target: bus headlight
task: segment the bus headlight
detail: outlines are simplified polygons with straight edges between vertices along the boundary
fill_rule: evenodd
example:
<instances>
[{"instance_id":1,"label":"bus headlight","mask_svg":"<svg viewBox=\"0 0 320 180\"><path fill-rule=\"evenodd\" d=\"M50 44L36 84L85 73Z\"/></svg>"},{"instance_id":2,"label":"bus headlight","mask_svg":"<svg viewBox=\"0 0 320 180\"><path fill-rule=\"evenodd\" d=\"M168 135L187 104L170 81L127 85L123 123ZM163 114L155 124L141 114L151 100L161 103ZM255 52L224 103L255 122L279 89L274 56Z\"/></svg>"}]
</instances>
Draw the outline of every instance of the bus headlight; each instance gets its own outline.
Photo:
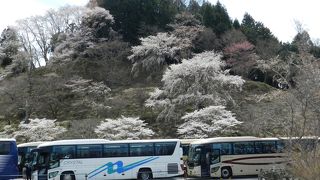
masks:
<instances>
[{"instance_id":1,"label":"bus headlight","mask_svg":"<svg viewBox=\"0 0 320 180\"><path fill-rule=\"evenodd\" d=\"M49 178L53 178L57 176L59 172L60 171L53 171L55 172L50 172L49 174Z\"/></svg>"},{"instance_id":2,"label":"bus headlight","mask_svg":"<svg viewBox=\"0 0 320 180\"><path fill-rule=\"evenodd\" d=\"M213 173L217 172L220 168L221 167L213 167L215 168L211 168L211 173Z\"/></svg>"}]
</instances>

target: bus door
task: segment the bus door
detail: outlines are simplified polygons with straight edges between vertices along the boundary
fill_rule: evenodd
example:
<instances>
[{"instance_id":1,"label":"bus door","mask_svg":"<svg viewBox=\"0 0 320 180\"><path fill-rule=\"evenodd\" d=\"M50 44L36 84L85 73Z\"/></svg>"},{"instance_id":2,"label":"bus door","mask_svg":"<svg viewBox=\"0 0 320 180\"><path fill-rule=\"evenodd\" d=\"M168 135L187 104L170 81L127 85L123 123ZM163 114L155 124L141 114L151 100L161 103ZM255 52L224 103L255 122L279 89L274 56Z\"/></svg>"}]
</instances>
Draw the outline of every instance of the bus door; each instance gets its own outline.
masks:
<instances>
[{"instance_id":1,"label":"bus door","mask_svg":"<svg viewBox=\"0 0 320 180\"><path fill-rule=\"evenodd\" d=\"M192 145L190 148L188 157L187 162L188 175L191 176L201 177L201 154L203 147L204 146L198 145Z\"/></svg>"},{"instance_id":2,"label":"bus door","mask_svg":"<svg viewBox=\"0 0 320 180\"><path fill-rule=\"evenodd\" d=\"M33 179L38 180L47 180L48 164L48 160L49 158L48 153L42 150L38 149L33 149L35 150L32 150L33 161L32 162L32 175Z\"/></svg>"},{"instance_id":3,"label":"bus door","mask_svg":"<svg viewBox=\"0 0 320 180\"><path fill-rule=\"evenodd\" d=\"M209 146L204 146L201 153L201 177L210 177L211 165L213 165L220 162L220 149L213 149Z\"/></svg>"}]
</instances>

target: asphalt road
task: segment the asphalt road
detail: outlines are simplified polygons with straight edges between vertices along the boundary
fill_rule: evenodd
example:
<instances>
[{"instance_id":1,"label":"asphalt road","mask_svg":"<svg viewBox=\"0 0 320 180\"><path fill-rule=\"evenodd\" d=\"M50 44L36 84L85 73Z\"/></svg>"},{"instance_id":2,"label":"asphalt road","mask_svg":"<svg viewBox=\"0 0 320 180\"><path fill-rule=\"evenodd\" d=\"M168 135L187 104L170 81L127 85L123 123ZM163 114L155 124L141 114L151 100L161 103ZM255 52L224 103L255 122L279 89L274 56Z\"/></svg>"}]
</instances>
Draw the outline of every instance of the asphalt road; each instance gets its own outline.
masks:
<instances>
[{"instance_id":1,"label":"asphalt road","mask_svg":"<svg viewBox=\"0 0 320 180\"><path fill-rule=\"evenodd\" d=\"M189 178L179 177L175 177L177 178L164 179L167 180L199 180L204 178ZM245 177L238 177L236 178L232 178L232 180L258 180L258 178L254 177L249 177L251 178ZM16 180L24 180L21 178L17 178L19 179L13 179ZM213 178L210 178L210 180L213 180ZM161 180L165 180L163 179L158 179ZM221 180L220 178L219 180Z\"/></svg>"},{"instance_id":2,"label":"asphalt road","mask_svg":"<svg viewBox=\"0 0 320 180\"><path fill-rule=\"evenodd\" d=\"M167 179L168 180L199 180L203 178L186 178L179 177L175 178ZM232 178L232 180L258 180L258 178ZM21 178L17 179L14 180L24 180ZM210 179L212 180L212 178Z\"/></svg>"},{"instance_id":3,"label":"asphalt road","mask_svg":"<svg viewBox=\"0 0 320 180\"><path fill-rule=\"evenodd\" d=\"M254 177L252 178L244 177L241 177L237 178L232 178L232 180L258 180L258 178ZM177 178L173 178L169 180L198 180L203 178L183 178L179 177ZM213 179L211 178L210 178L211 180Z\"/></svg>"},{"instance_id":4,"label":"asphalt road","mask_svg":"<svg viewBox=\"0 0 320 180\"><path fill-rule=\"evenodd\" d=\"M165 179L168 180L199 180L202 178L185 178L177 177L179 178ZM258 180L258 178L234 178L236 179L232 178L232 180ZM13 179L16 180L24 180L21 178L17 179Z\"/></svg>"},{"instance_id":5,"label":"asphalt road","mask_svg":"<svg viewBox=\"0 0 320 180\"><path fill-rule=\"evenodd\" d=\"M167 179L168 180L199 180L203 178L186 178L179 177L175 178ZM232 180L258 180L258 178L232 178ZM21 178L17 179L14 180L24 180ZM212 180L212 178L210 179Z\"/></svg>"}]
</instances>

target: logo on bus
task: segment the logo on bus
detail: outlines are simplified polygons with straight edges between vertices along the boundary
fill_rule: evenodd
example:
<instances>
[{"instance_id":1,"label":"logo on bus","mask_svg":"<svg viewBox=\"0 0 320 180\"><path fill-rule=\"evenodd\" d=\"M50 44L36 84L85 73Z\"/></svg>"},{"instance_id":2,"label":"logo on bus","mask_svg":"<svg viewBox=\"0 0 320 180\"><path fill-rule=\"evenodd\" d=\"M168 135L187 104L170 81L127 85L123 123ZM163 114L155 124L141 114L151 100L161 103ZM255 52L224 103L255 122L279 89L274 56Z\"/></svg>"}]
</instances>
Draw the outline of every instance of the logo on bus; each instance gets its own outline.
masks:
<instances>
[{"instance_id":1,"label":"logo on bus","mask_svg":"<svg viewBox=\"0 0 320 180\"><path fill-rule=\"evenodd\" d=\"M112 174L116 172L120 174L121 173L125 172L134 168L152 161L159 158L160 157L150 157L143 160L132 163L125 166L124 165L122 161L118 161L114 163L113 162L109 162L96 169L88 174L88 177L89 179L92 178L102 172L104 172L108 174ZM116 167L116 168L113 167L117 166Z\"/></svg>"}]
</instances>

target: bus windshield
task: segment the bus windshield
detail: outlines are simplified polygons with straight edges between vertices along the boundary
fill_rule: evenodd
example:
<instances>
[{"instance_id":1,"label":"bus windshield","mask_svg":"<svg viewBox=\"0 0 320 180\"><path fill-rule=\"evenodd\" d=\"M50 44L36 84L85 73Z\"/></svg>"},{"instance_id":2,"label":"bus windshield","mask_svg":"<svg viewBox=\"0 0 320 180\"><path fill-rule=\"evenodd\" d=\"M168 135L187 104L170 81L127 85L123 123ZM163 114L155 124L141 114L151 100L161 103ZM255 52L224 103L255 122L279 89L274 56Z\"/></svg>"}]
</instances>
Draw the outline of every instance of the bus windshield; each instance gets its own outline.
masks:
<instances>
[{"instance_id":1,"label":"bus windshield","mask_svg":"<svg viewBox=\"0 0 320 180\"><path fill-rule=\"evenodd\" d=\"M190 147L189 154L188 163L191 167L192 165L197 166L199 163L200 165L200 160L202 147L198 145L191 145Z\"/></svg>"}]
</instances>

